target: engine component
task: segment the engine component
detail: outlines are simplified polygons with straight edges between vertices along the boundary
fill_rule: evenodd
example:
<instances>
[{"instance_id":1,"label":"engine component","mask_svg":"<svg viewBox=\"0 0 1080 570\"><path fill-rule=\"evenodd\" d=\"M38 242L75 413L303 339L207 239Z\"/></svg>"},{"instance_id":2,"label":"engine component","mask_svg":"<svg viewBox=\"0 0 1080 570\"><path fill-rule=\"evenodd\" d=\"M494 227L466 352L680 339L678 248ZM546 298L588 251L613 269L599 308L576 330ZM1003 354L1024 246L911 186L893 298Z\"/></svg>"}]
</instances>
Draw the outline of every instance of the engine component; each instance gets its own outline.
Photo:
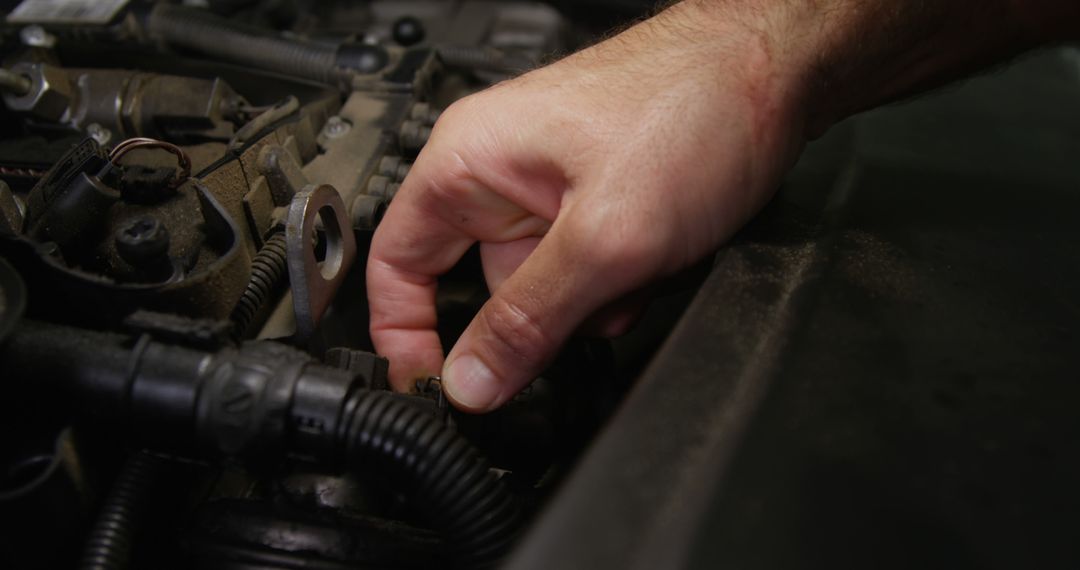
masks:
<instances>
[{"instance_id":1,"label":"engine component","mask_svg":"<svg viewBox=\"0 0 1080 570\"><path fill-rule=\"evenodd\" d=\"M167 43L231 61L289 75L332 84L348 80L355 74L370 74L379 71L387 65L389 59L385 49L375 45L357 44L328 45L290 40L272 36L265 31L236 24L213 16L203 11L159 3L151 11L146 21L146 33Z\"/></svg>"},{"instance_id":2,"label":"engine component","mask_svg":"<svg viewBox=\"0 0 1080 570\"><path fill-rule=\"evenodd\" d=\"M74 148L29 193L26 200L25 232L0 241L0 248L12 258L25 260L24 271L33 271L35 275L50 275L48 286L65 298L94 296L101 302L97 316L118 319L135 307L158 307L174 311L179 308L192 315L228 316L241 288L223 298L222 286L246 280L249 270L235 225L205 187L185 176L190 166L183 151L170 144L138 139L117 147L109 156L90 138ZM124 167L115 163L136 148L166 148L179 156L179 169L168 168L156 187L147 188L145 176L123 176Z\"/></svg>"},{"instance_id":3,"label":"engine component","mask_svg":"<svg viewBox=\"0 0 1080 570\"><path fill-rule=\"evenodd\" d=\"M389 392L388 363L370 352L362 267L371 237L446 105L508 74L511 66L475 64L452 55L471 45L524 69L564 45L563 23L548 7L518 3L325 3L211 2L208 10L169 2L120 2L57 13L29 7L0 27L6 38L0 87L0 345L0 433L27 433L26 444L0 447L0 534L18 537L19 544L0 543L0 566L15 568L216 568L220 569L490 567L498 562L609 409L580 396L613 377L607 352L570 349L566 361L499 413L479 419L452 412L437 380L419 380L409 396ZM450 343L488 295L480 269L472 257L442 284L440 331Z\"/></svg>"},{"instance_id":4,"label":"engine component","mask_svg":"<svg viewBox=\"0 0 1080 570\"><path fill-rule=\"evenodd\" d=\"M121 570L128 566L134 533L148 498L149 490L160 467L158 459L142 451L135 453L127 460L115 482L87 539L80 565L80 570Z\"/></svg>"},{"instance_id":5,"label":"engine component","mask_svg":"<svg viewBox=\"0 0 1080 570\"><path fill-rule=\"evenodd\" d=\"M61 70L49 65L21 63L5 74L9 77L14 76L15 80L7 82L5 86L4 102L12 110L29 113L43 120L61 122L69 120L75 95L66 74Z\"/></svg>"},{"instance_id":6,"label":"engine component","mask_svg":"<svg viewBox=\"0 0 1080 570\"><path fill-rule=\"evenodd\" d=\"M25 321L0 353L0 357L16 373L10 382L44 377L53 388L95 403L92 414L107 421L131 421L147 441L186 448L195 440L203 453L222 453L263 462L285 450L327 464L363 471L377 467L410 482L420 507L430 512L430 521L447 534L447 546L464 567L484 567L499 559L519 528L518 505L469 444L438 419L399 396L363 388L376 382L375 378L357 378L344 371L317 364L306 354L273 342L254 343L210 353L161 344L143 336L129 349L123 336L68 329ZM117 520L128 521L137 484L144 482L145 461L139 458L121 477L98 530L92 534L87 560L108 559L122 555L115 549ZM64 362L47 359L47 354L66 354Z\"/></svg>"},{"instance_id":7,"label":"engine component","mask_svg":"<svg viewBox=\"0 0 1080 570\"><path fill-rule=\"evenodd\" d=\"M252 274L249 282L230 318L233 324L233 337L238 340L251 337L250 329L253 324L260 323L265 320L267 311L282 291L287 280L288 271L286 237L284 232L280 231L274 233L266 242L252 261Z\"/></svg>"},{"instance_id":8,"label":"engine component","mask_svg":"<svg viewBox=\"0 0 1080 570\"><path fill-rule=\"evenodd\" d=\"M351 225L341 198L333 188L326 185L317 186L311 185L296 194L289 209L286 228L286 240L290 281L292 285L298 337L302 339L309 338L345 277L356 256L356 244L352 232L347 230ZM311 242L317 226L321 222L324 239L324 258L321 262L316 259L316 244Z\"/></svg>"},{"instance_id":9,"label":"engine component","mask_svg":"<svg viewBox=\"0 0 1080 570\"><path fill-rule=\"evenodd\" d=\"M9 78L0 84L4 94L4 101L9 109L31 115L39 120L65 124L93 136L101 144L106 144L114 139L140 137L168 138L179 141L227 140L234 135L235 123L249 104L221 79L204 79L140 72L93 69L63 69L46 63L18 63L10 70L3 70L3 77ZM176 93L184 93L184 97L176 97Z\"/></svg>"}]
</instances>

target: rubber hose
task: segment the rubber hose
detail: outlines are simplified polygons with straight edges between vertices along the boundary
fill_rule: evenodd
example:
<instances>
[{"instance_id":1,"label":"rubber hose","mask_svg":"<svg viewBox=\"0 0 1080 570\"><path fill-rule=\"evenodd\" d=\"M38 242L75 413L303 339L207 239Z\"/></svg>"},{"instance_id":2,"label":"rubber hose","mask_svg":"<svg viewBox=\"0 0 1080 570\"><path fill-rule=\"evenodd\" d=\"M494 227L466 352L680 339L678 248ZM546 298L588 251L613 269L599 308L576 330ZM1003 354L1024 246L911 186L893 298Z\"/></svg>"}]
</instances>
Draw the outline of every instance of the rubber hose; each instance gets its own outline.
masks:
<instances>
[{"instance_id":1,"label":"rubber hose","mask_svg":"<svg viewBox=\"0 0 1080 570\"><path fill-rule=\"evenodd\" d=\"M126 462L115 482L87 539L79 567L83 570L122 570L128 566L131 551L133 534L159 464L157 458L143 452L136 452Z\"/></svg>"},{"instance_id":2,"label":"rubber hose","mask_svg":"<svg viewBox=\"0 0 1080 570\"><path fill-rule=\"evenodd\" d=\"M297 77L307 78L324 83L336 83L340 76L336 64L337 47L289 40L268 35L264 30L227 21L203 10L192 9L160 2L152 10L147 18L146 29L150 36L164 41L169 44L223 59L231 62L255 67Z\"/></svg>"},{"instance_id":3,"label":"rubber hose","mask_svg":"<svg viewBox=\"0 0 1080 570\"><path fill-rule=\"evenodd\" d=\"M419 506L427 511L431 523L445 535L449 552L458 568L485 568L494 566L508 550L520 528L520 511L514 497L490 470L486 461L467 441L432 415L388 392L360 390L351 396L346 406L346 417L341 434L349 468L359 471L376 467L388 472L395 480L404 481Z\"/></svg>"},{"instance_id":4,"label":"rubber hose","mask_svg":"<svg viewBox=\"0 0 1080 570\"><path fill-rule=\"evenodd\" d=\"M282 289L287 276L287 253L285 232L280 231L269 238L253 259L251 277L231 316L234 338L238 340L244 338L254 319L265 306L276 298L278 292Z\"/></svg>"}]
</instances>

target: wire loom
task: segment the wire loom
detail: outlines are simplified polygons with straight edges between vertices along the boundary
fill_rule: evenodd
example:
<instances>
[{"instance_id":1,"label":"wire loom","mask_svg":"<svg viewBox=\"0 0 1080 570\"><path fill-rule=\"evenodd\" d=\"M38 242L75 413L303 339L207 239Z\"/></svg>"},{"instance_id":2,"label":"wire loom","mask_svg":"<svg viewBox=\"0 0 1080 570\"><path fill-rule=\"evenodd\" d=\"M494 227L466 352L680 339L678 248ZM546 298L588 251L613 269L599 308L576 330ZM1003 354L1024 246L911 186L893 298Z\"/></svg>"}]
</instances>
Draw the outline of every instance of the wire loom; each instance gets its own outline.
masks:
<instances>
[{"instance_id":1,"label":"wire loom","mask_svg":"<svg viewBox=\"0 0 1080 570\"><path fill-rule=\"evenodd\" d=\"M434 525L444 533L450 553L459 568L487 568L493 566L507 550L520 528L520 511L514 498L499 479L491 472L487 463L468 442L446 427L435 417L389 393L361 390L353 394L346 407L346 420L342 424L347 466L354 470L366 468L368 460L407 482L416 503L427 510Z\"/></svg>"}]
</instances>

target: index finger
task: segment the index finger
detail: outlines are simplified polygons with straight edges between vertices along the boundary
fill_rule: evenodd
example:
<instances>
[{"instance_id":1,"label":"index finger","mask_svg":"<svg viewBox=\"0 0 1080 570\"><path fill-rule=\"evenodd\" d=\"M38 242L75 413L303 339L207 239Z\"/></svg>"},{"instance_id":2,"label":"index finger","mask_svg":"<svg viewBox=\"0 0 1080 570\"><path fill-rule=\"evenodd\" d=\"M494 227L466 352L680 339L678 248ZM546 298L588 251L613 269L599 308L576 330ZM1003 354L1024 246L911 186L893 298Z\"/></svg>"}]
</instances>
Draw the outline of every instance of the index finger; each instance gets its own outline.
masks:
<instances>
[{"instance_id":1,"label":"index finger","mask_svg":"<svg viewBox=\"0 0 1080 570\"><path fill-rule=\"evenodd\" d=\"M390 379L395 389L406 390L410 379L440 374L444 353L436 331L437 320L435 303L438 277L449 270L476 241L507 242L530 236L544 235L551 221L533 213L482 184L457 153L430 143L418 158L375 233L370 252L367 270L367 283L371 322L371 335L377 351L391 360Z\"/></svg>"},{"instance_id":2,"label":"index finger","mask_svg":"<svg viewBox=\"0 0 1080 570\"><path fill-rule=\"evenodd\" d=\"M420 156L387 211L374 236L370 250L366 274L368 298L371 316L370 333L377 352L390 358L390 380L395 389L407 390L409 379L438 374L442 366L444 353L436 331L436 304L437 277L450 269L462 256L474 240L440 215L432 215L436 192L434 187L438 184L427 165L433 162ZM441 184L454 183L450 179Z\"/></svg>"}]
</instances>

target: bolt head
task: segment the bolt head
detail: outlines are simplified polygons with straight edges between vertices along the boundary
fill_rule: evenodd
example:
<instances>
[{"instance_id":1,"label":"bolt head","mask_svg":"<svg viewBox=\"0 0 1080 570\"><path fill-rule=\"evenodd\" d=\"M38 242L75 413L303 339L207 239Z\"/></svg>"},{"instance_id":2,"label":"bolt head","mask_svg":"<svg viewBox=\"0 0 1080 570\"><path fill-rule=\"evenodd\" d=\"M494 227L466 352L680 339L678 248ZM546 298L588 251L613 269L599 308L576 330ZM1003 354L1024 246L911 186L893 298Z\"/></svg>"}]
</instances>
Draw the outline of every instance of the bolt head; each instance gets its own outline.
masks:
<instances>
[{"instance_id":1,"label":"bolt head","mask_svg":"<svg viewBox=\"0 0 1080 570\"><path fill-rule=\"evenodd\" d=\"M146 262L155 260L167 255L169 246L169 234L165 226L155 217L146 215L132 218L122 222L115 232L114 239L118 252L124 260L136 266Z\"/></svg>"},{"instance_id":2,"label":"bolt head","mask_svg":"<svg viewBox=\"0 0 1080 570\"><path fill-rule=\"evenodd\" d=\"M112 138L112 131L109 129L97 123L91 123L86 128L86 134L97 142L100 146L106 146Z\"/></svg>"},{"instance_id":3,"label":"bolt head","mask_svg":"<svg viewBox=\"0 0 1080 570\"><path fill-rule=\"evenodd\" d=\"M422 22L414 16L403 16L394 22L392 28L392 35L394 39L398 44L406 47L411 46L423 41L425 35L425 31Z\"/></svg>"},{"instance_id":4,"label":"bolt head","mask_svg":"<svg viewBox=\"0 0 1080 570\"><path fill-rule=\"evenodd\" d=\"M323 129L323 134L329 138L338 138L348 133L351 128L351 124L340 116L332 116L327 121Z\"/></svg>"},{"instance_id":5,"label":"bolt head","mask_svg":"<svg viewBox=\"0 0 1080 570\"><path fill-rule=\"evenodd\" d=\"M25 112L50 121L61 121L65 119L74 99L72 86L65 72L53 66L39 63L29 64L24 62L13 66L12 71L25 76L31 80L31 88L26 94L19 96L10 93L4 95L4 101L10 109L19 112Z\"/></svg>"}]
</instances>

